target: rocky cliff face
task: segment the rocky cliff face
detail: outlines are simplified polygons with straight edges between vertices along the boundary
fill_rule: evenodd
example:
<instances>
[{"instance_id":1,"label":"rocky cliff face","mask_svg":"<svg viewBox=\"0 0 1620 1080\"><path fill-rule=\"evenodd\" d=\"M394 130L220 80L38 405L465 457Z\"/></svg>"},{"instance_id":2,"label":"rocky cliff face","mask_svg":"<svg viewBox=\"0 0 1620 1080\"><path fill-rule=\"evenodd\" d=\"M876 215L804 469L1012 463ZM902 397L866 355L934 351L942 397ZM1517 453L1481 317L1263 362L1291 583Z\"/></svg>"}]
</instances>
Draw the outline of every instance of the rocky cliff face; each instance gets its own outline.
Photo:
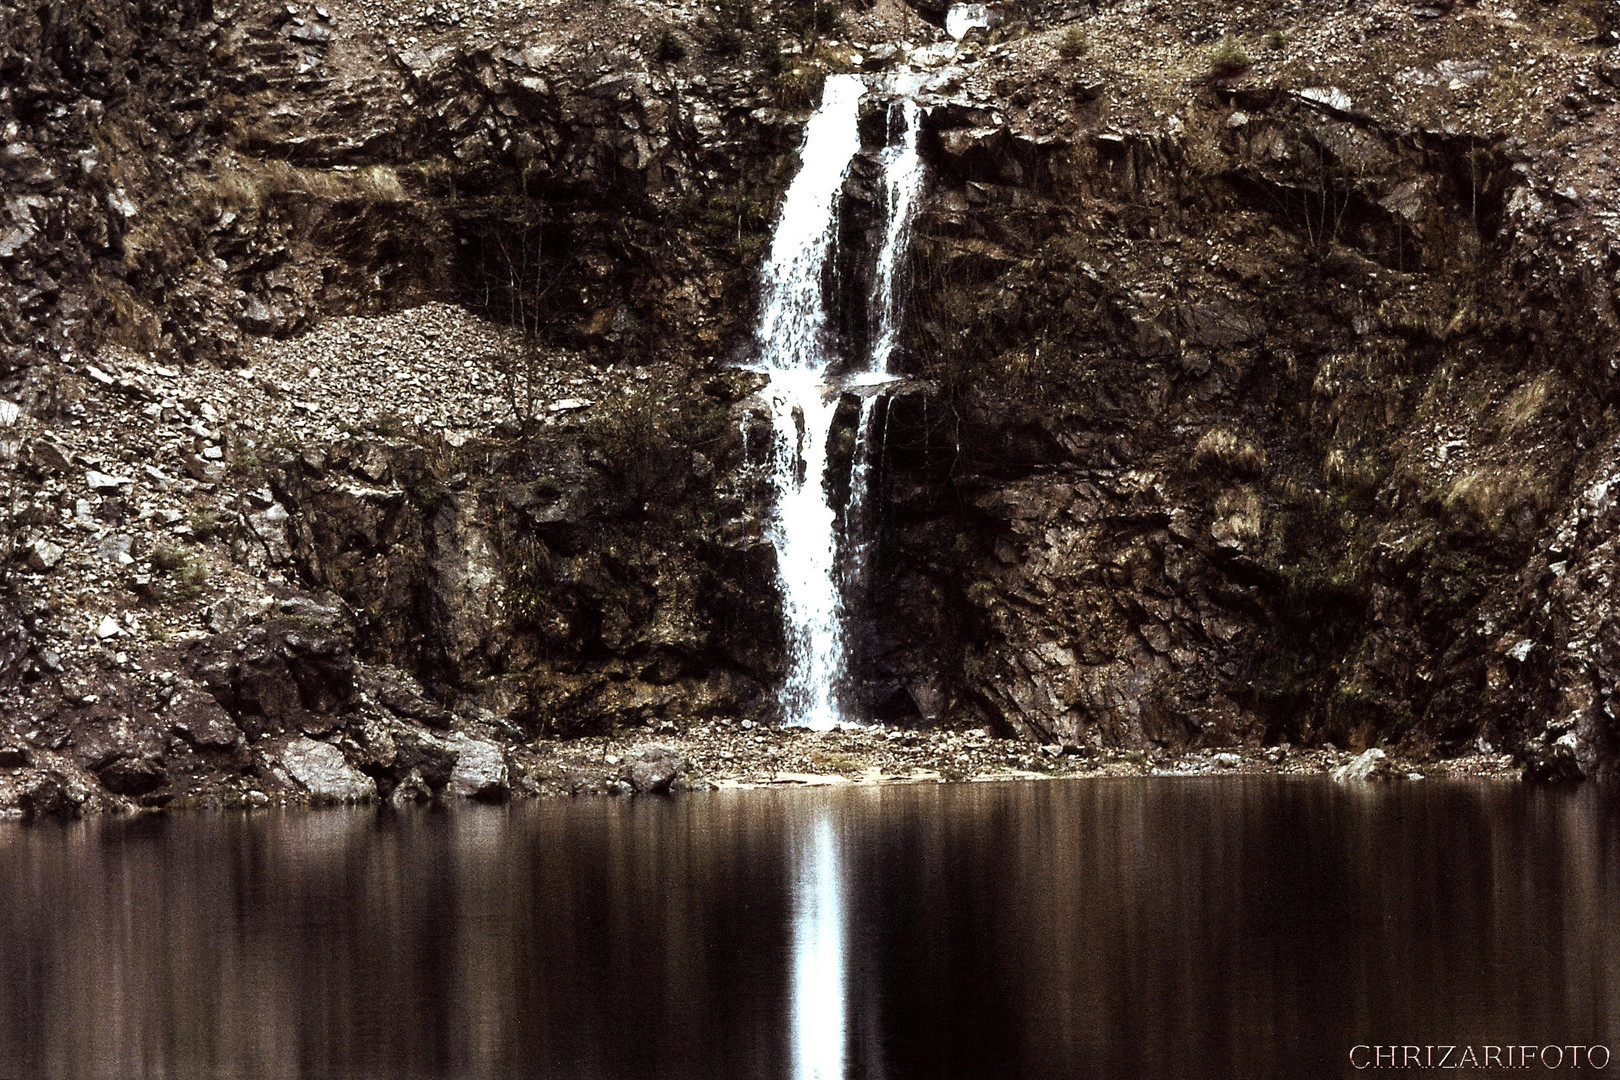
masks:
<instances>
[{"instance_id":1,"label":"rocky cliff face","mask_svg":"<svg viewBox=\"0 0 1620 1080\"><path fill-rule=\"evenodd\" d=\"M0 451L7 463L7 578L0 632L0 805L30 809L537 789L549 780L524 745L533 737L721 717L772 719L783 645L751 454L751 379L727 366L746 350L756 270L820 71L890 66L902 50L928 71L925 153L932 173L912 258L904 366L916 380L880 414L878 541L853 647L862 708L902 724L983 722L1037 741L1145 750L1285 741L1451 754L1486 746L1518 753L1537 776L1601 774L1612 768L1610 565L1614 249L1610 140L1616 77L1607 9L1368 6L1351 11L1002 7L960 47L896 2L843 12L841 26L797 5L404 8L377 0L303 4L1 4ZM883 117L873 109L841 229L842 334L864 340L863 259L882 223L873 181ZM1253 53L1245 67L1210 60L1222 32Z\"/></svg>"},{"instance_id":2,"label":"rocky cliff face","mask_svg":"<svg viewBox=\"0 0 1620 1080\"><path fill-rule=\"evenodd\" d=\"M1536 775L1607 772L1613 759L1606 540L1615 358L1613 179L1606 148L1617 98L1605 10L1563 8L1525 19L1484 6L1414 13L1394 4L1351 13L1268 12L1224 27L1246 37L1259 60L1225 78L1211 68L1207 12L1101 13L1084 23L1092 47L1083 58L1002 45L966 72L930 116L937 181L917 251L911 365L941 392L897 401L887 422L884 571L874 574L873 611L908 609L916 619L874 619L873 696L901 714L967 707L1038 740L1170 748L1263 740L1364 746L1382 742L1446 754L1486 744L1522 752Z\"/></svg>"}]
</instances>

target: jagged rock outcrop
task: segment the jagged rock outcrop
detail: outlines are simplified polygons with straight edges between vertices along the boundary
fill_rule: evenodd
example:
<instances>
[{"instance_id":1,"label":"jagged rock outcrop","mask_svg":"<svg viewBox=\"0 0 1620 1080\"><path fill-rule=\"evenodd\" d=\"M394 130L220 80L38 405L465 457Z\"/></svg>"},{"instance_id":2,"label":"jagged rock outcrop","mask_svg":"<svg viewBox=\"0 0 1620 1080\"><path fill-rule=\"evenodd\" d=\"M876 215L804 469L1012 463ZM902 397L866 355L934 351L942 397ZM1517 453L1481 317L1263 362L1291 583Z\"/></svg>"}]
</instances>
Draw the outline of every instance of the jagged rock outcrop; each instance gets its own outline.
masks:
<instances>
[{"instance_id":1,"label":"jagged rock outcrop","mask_svg":"<svg viewBox=\"0 0 1620 1080\"><path fill-rule=\"evenodd\" d=\"M897 718L934 712L918 699L939 694L1038 740L1169 749L1277 740L1457 753L1483 746L1514 748L1540 777L1611 772L1615 731L1605 688L1613 614L1600 521L1606 512L1615 336L1611 177L1598 178L1617 98L1605 54L1566 53L1507 133L1499 126L1511 111L1468 90L1527 40L1553 41L1552 28L1447 25L1431 33L1386 18L1356 56L1324 57L1290 35L1280 57L1181 100L1117 50L1004 75L986 64L930 116L935 184L919 231L909 365L942 391L890 405L884 461L884 535L872 580L868 698ZM1406 66L1396 90L1365 65L1398 54ZM1107 14L1087 25L1095 40L1136 16ZM1148 20L1190 29L1197 16L1173 10ZM1564 153L1536 144L1557 131Z\"/></svg>"}]
</instances>

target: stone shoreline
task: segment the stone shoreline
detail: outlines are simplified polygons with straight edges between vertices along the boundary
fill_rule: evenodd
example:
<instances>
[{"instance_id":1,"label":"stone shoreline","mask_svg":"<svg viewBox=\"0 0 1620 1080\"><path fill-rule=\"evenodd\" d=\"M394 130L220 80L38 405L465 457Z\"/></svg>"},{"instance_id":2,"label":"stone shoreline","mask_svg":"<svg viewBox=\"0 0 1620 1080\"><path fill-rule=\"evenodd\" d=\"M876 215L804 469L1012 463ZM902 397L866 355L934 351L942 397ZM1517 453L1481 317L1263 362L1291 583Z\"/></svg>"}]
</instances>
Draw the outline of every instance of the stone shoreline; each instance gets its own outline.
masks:
<instances>
[{"instance_id":1,"label":"stone shoreline","mask_svg":"<svg viewBox=\"0 0 1620 1080\"><path fill-rule=\"evenodd\" d=\"M696 785L724 788L1051 779L1084 777L1224 775L1340 775L1345 779L1520 778L1521 770L1509 754L1479 754L1447 759L1420 759L1372 752L1371 757L1340 750L1248 746L1201 749L1174 754L1053 745L1035 746L1017 739L995 737L977 729L928 731L853 725L825 733L800 729L712 725L678 733L576 739L536 746L539 760L554 762L553 775L540 785L546 792L611 790L613 772L649 745L665 748L690 762L688 774ZM1371 775L1356 775L1357 764Z\"/></svg>"},{"instance_id":2,"label":"stone shoreline","mask_svg":"<svg viewBox=\"0 0 1620 1080\"><path fill-rule=\"evenodd\" d=\"M566 796L620 796L738 789L1129 777L1236 776L1268 775L1328 778L1342 782L1441 779L1520 780L1523 771L1510 755L1482 753L1447 759L1394 756L1375 749L1358 754L1334 749L1295 749L1284 746L1211 748L1172 754L1031 744L990 735L979 729L929 731L850 725L828 732L718 722L681 731L638 729L617 735L502 745L464 735L457 736L479 751L475 777L459 769L447 786L397 785L386 797L352 786L327 790L288 784L267 794L261 785L219 784L174 797L161 806L96 801L41 810L36 817L350 804L477 801L492 802ZM16 809L0 813L0 819L30 816Z\"/></svg>"}]
</instances>

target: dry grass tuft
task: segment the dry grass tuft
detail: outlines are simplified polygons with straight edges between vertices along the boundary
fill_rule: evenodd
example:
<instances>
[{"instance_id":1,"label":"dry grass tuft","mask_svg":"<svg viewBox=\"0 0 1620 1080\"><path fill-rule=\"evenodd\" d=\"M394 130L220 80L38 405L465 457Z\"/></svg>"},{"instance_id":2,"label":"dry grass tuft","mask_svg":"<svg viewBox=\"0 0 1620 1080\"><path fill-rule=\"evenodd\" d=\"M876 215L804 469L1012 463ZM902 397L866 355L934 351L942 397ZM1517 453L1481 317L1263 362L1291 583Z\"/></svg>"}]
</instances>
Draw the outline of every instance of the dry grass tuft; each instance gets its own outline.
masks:
<instances>
[{"instance_id":1,"label":"dry grass tuft","mask_svg":"<svg viewBox=\"0 0 1620 1080\"><path fill-rule=\"evenodd\" d=\"M386 205L406 201L407 195L396 171L390 166L376 165L358 169L306 169L278 160L248 162L222 171L219 175L201 181L198 192L199 202L219 210L258 210L267 203L281 198L304 197L326 202L356 202L368 205Z\"/></svg>"},{"instance_id":2,"label":"dry grass tuft","mask_svg":"<svg viewBox=\"0 0 1620 1080\"><path fill-rule=\"evenodd\" d=\"M818 69L795 68L775 76L770 83L770 91L773 99L778 107L787 110L801 110L813 108L819 100L825 79L825 73Z\"/></svg>"},{"instance_id":3,"label":"dry grass tuft","mask_svg":"<svg viewBox=\"0 0 1620 1080\"><path fill-rule=\"evenodd\" d=\"M1509 466L1485 464L1463 472L1438 494L1440 503L1451 514L1475 519L1493 532L1505 526L1508 515L1527 510L1538 513L1550 505L1552 479L1532 465Z\"/></svg>"},{"instance_id":4,"label":"dry grass tuft","mask_svg":"<svg viewBox=\"0 0 1620 1080\"><path fill-rule=\"evenodd\" d=\"M1224 490L1216 499L1215 512L1229 535L1235 539L1245 543L1256 541L1262 535L1263 519L1263 509L1260 497L1253 489L1246 487Z\"/></svg>"},{"instance_id":5,"label":"dry grass tuft","mask_svg":"<svg viewBox=\"0 0 1620 1080\"><path fill-rule=\"evenodd\" d=\"M1505 437L1530 427L1541 414L1557 388L1557 376L1551 372L1542 372L1513 391L1497 410L1494 419L1499 436Z\"/></svg>"},{"instance_id":6,"label":"dry grass tuft","mask_svg":"<svg viewBox=\"0 0 1620 1080\"><path fill-rule=\"evenodd\" d=\"M1263 449L1229 428L1213 426L1199 438L1192 452L1192 464L1197 469L1230 475L1251 477L1260 475L1266 468L1267 458Z\"/></svg>"}]
</instances>

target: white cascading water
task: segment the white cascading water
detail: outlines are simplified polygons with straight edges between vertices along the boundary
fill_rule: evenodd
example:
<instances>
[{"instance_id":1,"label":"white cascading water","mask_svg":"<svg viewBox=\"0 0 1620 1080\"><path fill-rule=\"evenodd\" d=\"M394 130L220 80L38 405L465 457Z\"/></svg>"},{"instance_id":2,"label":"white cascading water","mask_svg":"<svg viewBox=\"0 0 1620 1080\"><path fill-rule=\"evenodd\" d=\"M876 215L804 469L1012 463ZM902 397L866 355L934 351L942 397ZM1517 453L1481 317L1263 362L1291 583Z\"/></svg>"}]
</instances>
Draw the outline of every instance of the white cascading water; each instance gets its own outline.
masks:
<instances>
[{"instance_id":1,"label":"white cascading water","mask_svg":"<svg viewBox=\"0 0 1620 1080\"><path fill-rule=\"evenodd\" d=\"M829 731L839 718L834 693L843 665L842 613L836 576L837 544L835 513L824 492L828 437L838 403L839 389L826 381L831 357L821 279L835 235L838 194L859 145L858 108L866 87L857 75L828 76L820 106L809 120L800 154L801 168L786 193L764 277L764 304L757 335L761 370L771 378L764 393L770 408L774 433L771 466L777 497L769 536L777 552L778 574L789 640L790 668L783 696L789 722Z\"/></svg>"},{"instance_id":2,"label":"white cascading water","mask_svg":"<svg viewBox=\"0 0 1620 1080\"><path fill-rule=\"evenodd\" d=\"M858 576L864 545L851 541L842 572L839 565L838 516L825 487L830 431L844 387L829 375L834 362L822 281L835 242L839 193L860 144L857 117L867 84L857 75L828 76L820 106L807 123L798 172L786 194L764 274L763 307L756 335L760 371L771 379L761 395L769 405L774 435L769 467L776 494L769 534L776 553L791 665L782 695L788 723L829 731L840 719L836 697L845 657L842 586ZM883 175L886 227L876 272L876 332L867 370L851 382L888 382L888 365L897 345L900 313L898 276L921 186L922 168L916 145L920 111L910 97L916 86L908 81L900 118L905 126L899 145L885 150ZM858 530L870 463L866 435L872 409L872 396L862 401L850 499L844 515L845 530Z\"/></svg>"},{"instance_id":3,"label":"white cascading water","mask_svg":"<svg viewBox=\"0 0 1620 1080\"><path fill-rule=\"evenodd\" d=\"M952 39L960 41L970 29L988 27L990 23L990 15L988 7L981 3L956 3L948 8L945 19L945 29Z\"/></svg>"}]
</instances>

